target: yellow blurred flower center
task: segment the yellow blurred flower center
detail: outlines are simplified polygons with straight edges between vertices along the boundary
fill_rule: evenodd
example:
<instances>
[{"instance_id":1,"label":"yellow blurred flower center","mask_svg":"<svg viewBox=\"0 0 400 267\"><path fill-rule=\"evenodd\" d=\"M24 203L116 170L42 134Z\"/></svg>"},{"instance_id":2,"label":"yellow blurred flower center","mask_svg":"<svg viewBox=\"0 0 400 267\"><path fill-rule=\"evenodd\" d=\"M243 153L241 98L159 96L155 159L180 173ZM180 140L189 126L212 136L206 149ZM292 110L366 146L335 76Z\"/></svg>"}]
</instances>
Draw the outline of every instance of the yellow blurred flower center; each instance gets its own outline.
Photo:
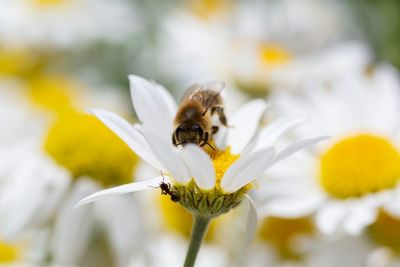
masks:
<instances>
[{"instance_id":1,"label":"yellow blurred flower center","mask_svg":"<svg viewBox=\"0 0 400 267\"><path fill-rule=\"evenodd\" d=\"M235 154L231 154L231 150L229 146L226 150L222 151L217 151L212 154L212 162L215 170L216 178L216 183L217 187L220 186L220 185L222 178L226 171L240 156Z\"/></svg>"},{"instance_id":2,"label":"yellow blurred flower center","mask_svg":"<svg viewBox=\"0 0 400 267\"><path fill-rule=\"evenodd\" d=\"M277 66L285 64L291 61L292 59L292 54L281 46L272 44L265 44L260 47L260 58L263 64L267 66Z\"/></svg>"},{"instance_id":3,"label":"yellow blurred flower center","mask_svg":"<svg viewBox=\"0 0 400 267\"><path fill-rule=\"evenodd\" d=\"M164 226L166 226L167 230L170 230L183 236L189 240L192 228L193 221L193 217L190 212L189 212L182 206L177 203L170 200L168 196L163 195L159 195L158 199L160 206L162 217L163 215ZM206 241L214 241L216 237L215 234L215 230L216 220L212 220L208 231L205 238Z\"/></svg>"},{"instance_id":4,"label":"yellow blurred flower center","mask_svg":"<svg viewBox=\"0 0 400 267\"><path fill-rule=\"evenodd\" d=\"M224 13L225 11L229 9L230 5L229 1L225 0L189 0L188 3L190 8L194 14L203 19L207 19L216 15Z\"/></svg>"},{"instance_id":5,"label":"yellow blurred flower center","mask_svg":"<svg viewBox=\"0 0 400 267\"><path fill-rule=\"evenodd\" d=\"M395 218L387 213L381 210L376 220L369 228L369 236L372 240L378 244L391 248L394 252L400 253L400 218Z\"/></svg>"},{"instance_id":6,"label":"yellow blurred flower center","mask_svg":"<svg viewBox=\"0 0 400 267\"><path fill-rule=\"evenodd\" d=\"M394 187L400 179L400 154L390 141L385 138L366 134L362 134L353 137L347 138L337 143L324 153L321 158L320 169L321 167L320 181L325 190L331 195L337 198L344 198L357 197Z\"/></svg>"},{"instance_id":7,"label":"yellow blurred flower center","mask_svg":"<svg viewBox=\"0 0 400 267\"><path fill-rule=\"evenodd\" d=\"M137 157L120 138L117 137L113 132L94 117L90 115L73 112L66 112L59 117L49 130L44 146L47 153L53 157L58 163L68 168L75 178L82 176L88 176L100 182L105 186L116 185L131 182L133 169L137 161Z\"/></svg>"},{"instance_id":8,"label":"yellow blurred flower center","mask_svg":"<svg viewBox=\"0 0 400 267\"><path fill-rule=\"evenodd\" d=\"M15 261L18 257L18 252L17 248L8 244L1 242L0 243L0 264L5 263L9 263Z\"/></svg>"},{"instance_id":9,"label":"yellow blurred flower center","mask_svg":"<svg viewBox=\"0 0 400 267\"><path fill-rule=\"evenodd\" d=\"M28 89L29 96L33 104L36 106L48 109L50 111L56 112L60 112L72 106L73 98L73 89L78 87L70 81L64 78L60 77L40 77L30 81Z\"/></svg>"},{"instance_id":10,"label":"yellow blurred flower center","mask_svg":"<svg viewBox=\"0 0 400 267\"><path fill-rule=\"evenodd\" d=\"M35 5L41 7L45 7L58 6L64 4L66 0L32 0Z\"/></svg>"},{"instance_id":11,"label":"yellow blurred flower center","mask_svg":"<svg viewBox=\"0 0 400 267\"><path fill-rule=\"evenodd\" d=\"M259 236L262 240L275 247L279 255L283 259L297 259L301 258L301 254L295 244L296 238L303 236L311 235L314 231L313 225L310 219L308 218L287 219L274 217L270 217L261 222L259 230Z\"/></svg>"}]
</instances>

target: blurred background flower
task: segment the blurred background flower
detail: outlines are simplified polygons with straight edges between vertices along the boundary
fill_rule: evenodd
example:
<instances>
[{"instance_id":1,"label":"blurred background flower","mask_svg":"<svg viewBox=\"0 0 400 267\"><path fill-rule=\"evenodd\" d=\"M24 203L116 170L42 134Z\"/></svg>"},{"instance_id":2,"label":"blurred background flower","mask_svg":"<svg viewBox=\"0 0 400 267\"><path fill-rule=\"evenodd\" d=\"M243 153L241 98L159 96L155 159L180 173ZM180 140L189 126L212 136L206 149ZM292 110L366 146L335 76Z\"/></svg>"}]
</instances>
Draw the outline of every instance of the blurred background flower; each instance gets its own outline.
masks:
<instances>
[{"instance_id":1,"label":"blurred background flower","mask_svg":"<svg viewBox=\"0 0 400 267\"><path fill-rule=\"evenodd\" d=\"M165 85L177 101L191 84L218 81L226 82L223 98L228 115L246 101L257 97L266 98L270 105L268 116L261 124L272 128L277 135L258 133L263 142L276 141L284 146L302 133L329 134L332 139L315 148L298 154L271 169L257 184L257 193L252 195L260 208L259 228L251 246L244 251L244 206L224 215L213 223L199 257L198 266L306 266L391 267L400 265L400 199L398 183L400 178L398 118L399 104L400 32L399 1L271 0L167 0L163 1L125 0L1 0L0 5L0 266L118 266L178 266L183 260L192 223L189 214L155 189L135 196L130 195L118 197L76 210L71 207L80 199L98 190L147 178L155 172L137 157L122 141L86 111L91 107L115 111L134 123L135 117L129 98L128 74L136 74ZM288 117L274 121L283 114Z\"/></svg>"}]
</instances>

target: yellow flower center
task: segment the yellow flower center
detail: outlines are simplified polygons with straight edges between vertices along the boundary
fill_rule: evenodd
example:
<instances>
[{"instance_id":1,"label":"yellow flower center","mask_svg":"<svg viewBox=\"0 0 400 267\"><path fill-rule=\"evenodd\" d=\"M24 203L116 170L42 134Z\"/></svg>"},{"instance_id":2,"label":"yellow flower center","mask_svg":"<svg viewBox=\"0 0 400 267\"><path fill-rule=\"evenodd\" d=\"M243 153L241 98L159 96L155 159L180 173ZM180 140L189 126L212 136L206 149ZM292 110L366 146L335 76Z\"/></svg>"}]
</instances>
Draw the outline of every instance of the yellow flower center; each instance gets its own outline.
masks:
<instances>
[{"instance_id":1,"label":"yellow flower center","mask_svg":"<svg viewBox=\"0 0 400 267\"><path fill-rule=\"evenodd\" d=\"M168 196L163 195L159 195L158 198L159 205L163 218L164 224L168 230L170 230L183 236L189 240L191 232L193 221L193 217L184 207L177 203L170 200ZM208 231L206 235L205 240L209 242L215 241L216 237L215 232L216 224L219 218L215 218L217 219L212 220Z\"/></svg>"},{"instance_id":2,"label":"yellow flower center","mask_svg":"<svg viewBox=\"0 0 400 267\"><path fill-rule=\"evenodd\" d=\"M288 219L273 217L268 218L261 222L259 230L259 236L261 239L274 247L279 255L283 259L289 259L291 260L300 259L301 257L300 249L296 245L296 241L299 237L304 236L310 235L314 233L314 228L312 223L310 219L306 218Z\"/></svg>"},{"instance_id":3,"label":"yellow flower center","mask_svg":"<svg viewBox=\"0 0 400 267\"><path fill-rule=\"evenodd\" d=\"M60 164L68 168L75 178L82 176L88 176L100 182L105 186L116 185L131 182L133 169L137 161L137 157L120 138L119 138L108 128L93 116L86 114L82 114L75 112L64 112L54 123L49 130L44 145L45 151L56 160Z\"/></svg>"},{"instance_id":4,"label":"yellow flower center","mask_svg":"<svg viewBox=\"0 0 400 267\"><path fill-rule=\"evenodd\" d=\"M202 19L208 19L212 17L217 15L222 14L229 9L230 5L229 1L225 0L190 0L189 2L188 0L189 7L195 15Z\"/></svg>"},{"instance_id":5,"label":"yellow flower center","mask_svg":"<svg viewBox=\"0 0 400 267\"><path fill-rule=\"evenodd\" d=\"M40 107L45 108L50 111L56 112L60 112L72 106L74 95L74 88L79 87L69 80L61 77L39 77L34 79L29 82L28 87L28 94L31 100L34 105Z\"/></svg>"},{"instance_id":6,"label":"yellow flower center","mask_svg":"<svg viewBox=\"0 0 400 267\"><path fill-rule=\"evenodd\" d=\"M365 134L355 136L347 138L337 143L324 153L321 158L320 169L320 181L324 189L332 196L338 198L345 198L356 197L394 187L400 179L400 154L390 141L382 137Z\"/></svg>"},{"instance_id":7,"label":"yellow flower center","mask_svg":"<svg viewBox=\"0 0 400 267\"><path fill-rule=\"evenodd\" d=\"M262 44L260 48L260 58L263 64L267 66L271 66L274 67L285 64L291 61L293 57L292 54L281 46L274 44Z\"/></svg>"},{"instance_id":8,"label":"yellow flower center","mask_svg":"<svg viewBox=\"0 0 400 267\"><path fill-rule=\"evenodd\" d=\"M18 257L18 252L17 248L8 244L1 242L0 243L0 264L5 263L9 263L15 261Z\"/></svg>"},{"instance_id":9,"label":"yellow flower center","mask_svg":"<svg viewBox=\"0 0 400 267\"><path fill-rule=\"evenodd\" d=\"M216 178L216 187L220 189L220 185L222 178L226 171L240 156L235 154L231 154L231 150L229 146L226 150L222 151L217 151L212 154L212 162L215 170Z\"/></svg>"},{"instance_id":10,"label":"yellow flower center","mask_svg":"<svg viewBox=\"0 0 400 267\"><path fill-rule=\"evenodd\" d=\"M381 210L376 220L369 228L369 236L372 240L378 244L391 248L395 252L400 253L400 219L393 217L387 213Z\"/></svg>"}]
</instances>

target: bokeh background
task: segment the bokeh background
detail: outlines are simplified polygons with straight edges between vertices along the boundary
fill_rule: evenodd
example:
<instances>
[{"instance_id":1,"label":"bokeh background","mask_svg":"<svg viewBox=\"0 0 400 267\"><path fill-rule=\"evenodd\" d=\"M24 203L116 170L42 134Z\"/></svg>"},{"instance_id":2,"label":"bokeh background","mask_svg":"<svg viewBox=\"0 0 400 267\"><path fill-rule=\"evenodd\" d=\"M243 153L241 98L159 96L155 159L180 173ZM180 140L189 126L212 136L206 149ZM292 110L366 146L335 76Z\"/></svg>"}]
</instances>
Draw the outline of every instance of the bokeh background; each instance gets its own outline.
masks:
<instances>
[{"instance_id":1,"label":"bokeh background","mask_svg":"<svg viewBox=\"0 0 400 267\"><path fill-rule=\"evenodd\" d=\"M100 189L148 178L157 172L146 165L109 130L85 111L91 108L104 108L115 112L134 122L135 114L130 102L128 74L135 74L162 84L179 100L185 89L195 82L222 81L226 82L225 103L228 116L247 100L259 97L267 99L274 105L275 95L286 94L296 98L306 86L314 88L316 83L329 83L352 73L372 75L375 65L387 63L397 80L400 66L400 2L396 0L375 1L355 0L344 1L322 0L163 0L0 0L0 266L70 266L89 267L180 266L184 257L192 220L188 213L153 190L133 196L129 195L74 210L72 206L83 197ZM400 266L400 219L383 212L368 229L354 235L337 235L333 238L323 235L314 224L313 215L284 218L273 216L260 217L259 229L252 245L248 249L243 246L243 221L238 219L244 211L240 208L214 221L199 257L198 266L332 266L367 267Z\"/></svg>"}]
</instances>

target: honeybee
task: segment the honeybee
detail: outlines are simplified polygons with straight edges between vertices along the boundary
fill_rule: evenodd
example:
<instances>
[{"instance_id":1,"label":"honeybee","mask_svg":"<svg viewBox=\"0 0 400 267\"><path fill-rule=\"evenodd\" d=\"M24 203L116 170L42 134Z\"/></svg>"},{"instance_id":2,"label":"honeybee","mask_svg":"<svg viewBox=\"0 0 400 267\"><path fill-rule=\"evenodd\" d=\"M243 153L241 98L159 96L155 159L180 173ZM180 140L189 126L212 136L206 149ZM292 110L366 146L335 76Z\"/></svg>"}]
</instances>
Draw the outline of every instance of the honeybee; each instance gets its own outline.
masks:
<instances>
[{"instance_id":1,"label":"honeybee","mask_svg":"<svg viewBox=\"0 0 400 267\"><path fill-rule=\"evenodd\" d=\"M195 84L187 89L182 99L174 121L175 130L172 137L172 141L175 146L191 143L201 146L207 145L214 149L209 141L218 130L218 126L212 124L212 115L217 114L218 118L222 125L227 126L227 120L224 112L224 108L221 93L224 87L224 83L210 83L206 84Z\"/></svg>"}]
</instances>

